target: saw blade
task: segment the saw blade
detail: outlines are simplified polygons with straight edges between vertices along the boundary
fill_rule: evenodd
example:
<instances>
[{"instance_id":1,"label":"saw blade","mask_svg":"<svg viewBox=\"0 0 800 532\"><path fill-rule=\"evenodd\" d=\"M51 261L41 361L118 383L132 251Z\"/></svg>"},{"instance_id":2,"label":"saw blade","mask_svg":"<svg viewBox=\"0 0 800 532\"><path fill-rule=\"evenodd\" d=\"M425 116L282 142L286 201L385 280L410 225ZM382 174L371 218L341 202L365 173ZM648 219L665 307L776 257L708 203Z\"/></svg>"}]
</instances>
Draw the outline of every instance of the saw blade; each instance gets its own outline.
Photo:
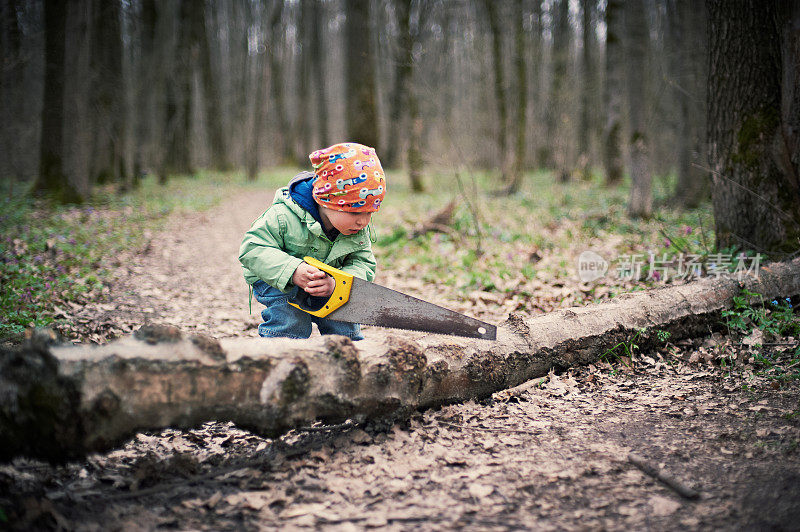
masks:
<instances>
[{"instance_id":1,"label":"saw blade","mask_svg":"<svg viewBox=\"0 0 800 532\"><path fill-rule=\"evenodd\" d=\"M385 327L406 329L492 340L496 340L496 326L478 320L408 295L358 278L354 278L347 304L327 315L328 319Z\"/></svg>"}]
</instances>

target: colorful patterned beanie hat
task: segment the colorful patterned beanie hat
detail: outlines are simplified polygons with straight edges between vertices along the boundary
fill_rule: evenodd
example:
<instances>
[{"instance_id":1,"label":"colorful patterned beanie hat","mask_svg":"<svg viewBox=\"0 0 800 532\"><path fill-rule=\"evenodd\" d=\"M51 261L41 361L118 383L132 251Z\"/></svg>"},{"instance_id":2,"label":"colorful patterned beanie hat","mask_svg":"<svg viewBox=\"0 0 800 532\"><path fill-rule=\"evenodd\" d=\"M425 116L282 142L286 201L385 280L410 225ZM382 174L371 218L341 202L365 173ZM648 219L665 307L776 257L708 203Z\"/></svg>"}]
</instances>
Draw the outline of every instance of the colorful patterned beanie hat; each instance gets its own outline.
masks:
<instances>
[{"instance_id":1,"label":"colorful patterned beanie hat","mask_svg":"<svg viewBox=\"0 0 800 532\"><path fill-rule=\"evenodd\" d=\"M336 211L355 212L377 212L386 193L386 183L383 169L374 149L357 143L340 143L314 152L309 155L316 178L314 182L313 195L318 204Z\"/></svg>"}]
</instances>

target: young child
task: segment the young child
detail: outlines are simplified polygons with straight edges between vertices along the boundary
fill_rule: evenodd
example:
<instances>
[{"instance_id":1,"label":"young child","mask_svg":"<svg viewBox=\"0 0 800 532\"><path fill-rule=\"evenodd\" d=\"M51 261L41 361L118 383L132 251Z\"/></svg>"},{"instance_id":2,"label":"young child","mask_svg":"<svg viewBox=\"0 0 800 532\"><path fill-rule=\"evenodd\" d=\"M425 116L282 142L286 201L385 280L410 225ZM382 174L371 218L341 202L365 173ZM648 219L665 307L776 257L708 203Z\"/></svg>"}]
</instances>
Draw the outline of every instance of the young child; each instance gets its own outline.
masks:
<instances>
[{"instance_id":1,"label":"young child","mask_svg":"<svg viewBox=\"0 0 800 532\"><path fill-rule=\"evenodd\" d=\"M305 256L310 256L362 279L373 281L377 262L372 252L368 225L372 214L378 211L386 192L385 174L374 149L357 143L343 143L313 152L309 157L315 172L302 172L276 193L273 203L254 223L243 239L238 260L243 264L245 278L259 302L265 305L259 330L261 337L309 338L314 321L322 334L340 334L358 340L363 339L359 325L316 317L289 305L287 301L303 289L312 297L327 298L334 290L334 279L301 259Z\"/></svg>"}]
</instances>

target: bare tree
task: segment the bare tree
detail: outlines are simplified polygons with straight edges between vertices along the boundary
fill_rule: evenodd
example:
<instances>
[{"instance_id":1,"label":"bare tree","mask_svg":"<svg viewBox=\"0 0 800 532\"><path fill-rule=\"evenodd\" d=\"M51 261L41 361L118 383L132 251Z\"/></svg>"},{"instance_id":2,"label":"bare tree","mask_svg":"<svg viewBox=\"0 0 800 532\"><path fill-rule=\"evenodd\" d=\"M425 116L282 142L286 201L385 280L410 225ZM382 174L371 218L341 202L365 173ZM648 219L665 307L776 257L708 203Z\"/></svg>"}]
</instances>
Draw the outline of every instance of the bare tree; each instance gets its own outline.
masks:
<instances>
[{"instance_id":1,"label":"bare tree","mask_svg":"<svg viewBox=\"0 0 800 532\"><path fill-rule=\"evenodd\" d=\"M324 3L320 0L313 0L311 9L310 48L312 78L313 82L316 111L313 126L317 132L317 140L319 147L328 146L331 142L331 136L329 124L329 113L326 98L326 88L328 84L326 67L327 63L324 59L324 52L323 47L325 26L323 23L327 20Z\"/></svg>"},{"instance_id":2,"label":"bare tree","mask_svg":"<svg viewBox=\"0 0 800 532\"><path fill-rule=\"evenodd\" d=\"M89 196L89 190L78 190L67 178L64 168L64 87L66 27L66 4L59 0L45 0L44 5L45 39L45 80L44 101L42 111L42 140L40 146L40 161L39 172L33 189L36 194L47 196L60 203L81 202Z\"/></svg>"},{"instance_id":3,"label":"bare tree","mask_svg":"<svg viewBox=\"0 0 800 532\"><path fill-rule=\"evenodd\" d=\"M270 86L271 98L277 120L276 138L278 156L282 163L289 161L295 156L292 152L289 140L290 128L290 122L287 113L285 94L283 86L284 69L281 60L281 47L283 35L282 22L285 10L285 2L279 1L270 16L268 25L269 41L267 52L269 58Z\"/></svg>"},{"instance_id":4,"label":"bare tree","mask_svg":"<svg viewBox=\"0 0 800 532\"><path fill-rule=\"evenodd\" d=\"M126 140L124 136L126 131L124 98L125 90L122 69L123 61L121 23L121 5L119 0L92 0L91 50L91 73L93 80L90 86L90 95L94 135L92 143L91 172L91 182L119 182L125 175L124 149Z\"/></svg>"},{"instance_id":5,"label":"bare tree","mask_svg":"<svg viewBox=\"0 0 800 532\"><path fill-rule=\"evenodd\" d=\"M544 58L543 57L543 36L544 26L543 19L542 0L533 0L533 13L531 33L530 54L531 58L529 72L530 85L532 89L529 96L533 113L531 122L536 125L541 122L540 117L544 116L540 104L543 100L541 90ZM537 167L543 167L547 165L547 160L550 156L549 149L542 148L548 141L543 138L540 128L531 128L534 146L535 163Z\"/></svg>"},{"instance_id":6,"label":"bare tree","mask_svg":"<svg viewBox=\"0 0 800 532\"><path fill-rule=\"evenodd\" d=\"M211 151L211 167L221 170L228 170L232 168L223 126L220 106L221 98L216 75L211 60L211 53L207 25L207 4L205 0L197 1L190 11L191 55L197 58L202 84L202 101L207 133Z\"/></svg>"},{"instance_id":7,"label":"bare tree","mask_svg":"<svg viewBox=\"0 0 800 532\"><path fill-rule=\"evenodd\" d=\"M799 107L797 29L800 16L796 5L789 2L760 2L756 0L719 1L708 0L710 65L708 85L709 109L708 139L713 188L712 192L717 248L736 247L777 254L796 254L800 246L800 179L798 173L797 131Z\"/></svg>"},{"instance_id":8,"label":"bare tree","mask_svg":"<svg viewBox=\"0 0 800 532\"><path fill-rule=\"evenodd\" d=\"M668 34L670 43L670 79L677 108L675 115L678 121L675 143L677 168L677 179L674 202L678 205L688 208L695 208L708 194L709 184L705 152L705 87L703 83L705 68L706 45L705 40L707 19L704 6L690 0L669 0L666 5L669 28Z\"/></svg>"},{"instance_id":9,"label":"bare tree","mask_svg":"<svg viewBox=\"0 0 800 532\"><path fill-rule=\"evenodd\" d=\"M648 145L645 116L645 92L644 81L645 61L648 43L648 26L644 6L644 0L629 0L626 4L626 12L625 16L628 41L627 83L628 89L628 112L630 120L629 144L631 185L628 214L633 217L649 218L652 213L651 175L649 166Z\"/></svg>"},{"instance_id":10,"label":"bare tree","mask_svg":"<svg viewBox=\"0 0 800 532\"><path fill-rule=\"evenodd\" d=\"M389 124L402 134L386 143L385 159L387 166L395 166L398 162L397 154L400 146L399 136L403 135L409 140L406 155L409 168L409 177L412 191L419 193L425 190L421 174L423 163L421 147L423 130L419 101L413 82L415 63L413 53L414 45L418 38L422 15L422 6L417 6L416 13L412 11L412 0L395 0L393 4L396 22L398 27L398 47L395 66L395 78L390 97Z\"/></svg>"},{"instance_id":11,"label":"bare tree","mask_svg":"<svg viewBox=\"0 0 800 532\"><path fill-rule=\"evenodd\" d=\"M256 23L251 28L255 30L254 45L248 54L250 63L249 76L250 80L249 87L253 94L249 101L250 132L247 138L247 149L245 153L246 178L251 181L256 180L258 174L262 141L266 127L267 108L269 107L267 99L267 92L269 74L268 69L269 62L266 57L266 47L261 42L265 38L261 31L260 24ZM254 20L258 21L266 18L266 7L262 4L252 5ZM281 9L273 4L271 8L273 13Z\"/></svg>"},{"instance_id":12,"label":"bare tree","mask_svg":"<svg viewBox=\"0 0 800 532\"><path fill-rule=\"evenodd\" d=\"M18 15L19 7L19 0L1 0L0 5L0 121L3 125L0 135L0 147L4 155L0 160L0 177L6 177L18 179L22 177L22 167L20 159L20 147L22 103L23 87L22 38Z\"/></svg>"},{"instance_id":13,"label":"bare tree","mask_svg":"<svg viewBox=\"0 0 800 532\"><path fill-rule=\"evenodd\" d=\"M504 64L502 50L502 31L499 11L503 5L492 0L483 0L483 6L486 12L489 26L492 52L492 66L494 82L494 99L497 109L497 123L494 128L497 133L497 142L503 182L510 182L510 177L507 166L508 144L507 136L508 118L508 106L505 89Z\"/></svg>"},{"instance_id":14,"label":"bare tree","mask_svg":"<svg viewBox=\"0 0 800 532\"><path fill-rule=\"evenodd\" d=\"M605 74L605 89L604 93L605 113L606 118L604 131L603 156L607 185L616 185L622 181L623 173L623 165L621 144L622 130L622 104L624 93L624 64L623 37L624 33L623 18L623 0L608 0L606 5L605 18L607 28Z\"/></svg>"},{"instance_id":15,"label":"bare tree","mask_svg":"<svg viewBox=\"0 0 800 532\"><path fill-rule=\"evenodd\" d=\"M408 17L404 30L409 37L402 45L408 48L402 53L408 59L409 70L403 87L408 109L408 118L406 122L408 142L407 158L409 170L409 178L412 191L420 193L424 192L425 188L422 176L422 170L424 162L422 154L422 139L424 128L423 120L421 116L419 99L413 79L415 68L415 62L413 54L414 45L419 37L424 22L426 11L425 7L420 4L417 8L417 16L414 18L409 4Z\"/></svg>"},{"instance_id":16,"label":"bare tree","mask_svg":"<svg viewBox=\"0 0 800 532\"><path fill-rule=\"evenodd\" d=\"M578 170L584 179L590 178L591 154L591 142L594 132L594 114L595 104L593 96L597 89L595 70L595 53L596 45L594 21L595 7L595 0L581 0L582 40L581 63L580 106L580 114L578 130Z\"/></svg>"},{"instance_id":17,"label":"bare tree","mask_svg":"<svg viewBox=\"0 0 800 532\"><path fill-rule=\"evenodd\" d=\"M379 145L378 121L376 95L375 62L373 48L372 31L370 27L370 0L345 0L346 32L346 77L347 95L345 103L348 139L357 142L374 147Z\"/></svg>"},{"instance_id":18,"label":"bare tree","mask_svg":"<svg viewBox=\"0 0 800 532\"><path fill-rule=\"evenodd\" d=\"M410 32L410 18L412 0L394 0L392 3L395 20L397 25L398 43L395 60L394 79L389 101L389 122L394 129L405 130L404 123L407 119L406 113L407 107L407 92L412 88L410 82L413 63L413 37ZM395 137L392 141L387 142L381 157L387 167L393 167L398 165L401 139Z\"/></svg>"},{"instance_id":19,"label":"bare tree","mask_svg":"<svg viewBox=\"0 0 800 532\"><path fill-rule=\"evenodd\" d=\"M295 104L296 135L295 142L295 160L302 162L306 156L314 149L312 135L312 86L313 82L312 75L312 5L316 0L303 0L298 4L299 14L297 21L298 48L298 60L295 75L297 90Z\"/></svg>"},{"instance_id":20,"label":"bare tree","mask_svg":"<svg viewBox=\"0 0 800 532\"><path fill-rule=\"evenodd\" d=\"M134 156L133 171L135 184L137 178L152 166L158 151L154 148L157 144L156 131L158 122L157 115L157 95L160 94L159 76L160 68L152 65L158 65L156 50L157 29L158 15L155 0L141 0L137 29L138 45L134 53L134 70L136 74L136 80L132 83L136 91L134 99L138 112L131 115L136 121L135 129Z\"/></svg>"},{"instance_id":21,"label":"bare tree","mask_svg":"<svg viewBox=\"0 0 800 532\"><path fill-rule=\"evenodd\" d=\"M546 124L547 138L550 143L551 156L547 166L555 169L559 181L563 182L568 181L570 176L569 145L572 139L567 138L569 126L569 111L566 104L567 78L570 53L571 33L569 18L569 0L554 0L551 6L551 11L553 20L552 69L552 79L548 106L546 116Z\"/></svg>"},{"instance_id":22,"label":"bare tree","mask_svg":"<svg viewBox=\"0 0 800 532\"><path fill-rule=\"evenodd\" d=\"M193 69L190 20L194 6L190 0L176 0L179 5L177 25L177 46L175 54L174 67L166 85L165 134L166 153L159 174L160 181L164 183L170 174L193 174L194 170L191 160L190 146L191 142L191 123L193 91Z\"/></svg>"},{"instance_id":23,"label":"bare tree","mask_svg":"<svg viewBox=\"0 0 800 532\"><path fill-rule=\"evenodd\" d=\"M516 119L514 123L515 129L515 143L514 158L507 193L515 193L519 191L522 183L525 155L527 106L528 100L525 43L523 28L523 21L525 14L522 0L515 0L514 7L514 31L515 53L514 61L517 87L517 102Z\"/></svg>"}]
</instances>

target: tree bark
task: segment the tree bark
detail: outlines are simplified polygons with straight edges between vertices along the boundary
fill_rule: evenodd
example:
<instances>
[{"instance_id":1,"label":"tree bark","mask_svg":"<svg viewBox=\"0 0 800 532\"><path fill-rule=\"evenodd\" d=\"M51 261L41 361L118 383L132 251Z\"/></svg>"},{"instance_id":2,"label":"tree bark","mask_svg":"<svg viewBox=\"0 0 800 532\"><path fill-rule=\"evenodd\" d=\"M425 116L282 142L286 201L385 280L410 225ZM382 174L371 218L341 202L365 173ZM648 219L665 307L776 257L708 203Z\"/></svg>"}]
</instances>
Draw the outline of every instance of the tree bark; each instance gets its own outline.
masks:
<instances>
[{"instance_id":1,"label":"tree bark","mask_svg":"<svg viewBox=\"0 0 800 532\"><path fill-rule=\"evenodd\" d=\"M376 96L375 63L370 16L370 0L346 0L346 59L345 64L347 93L345 102L348 140L373 147L379 146L378 118Z\"/></svg>"},{"instance_id":2,"label":"tree bark","mask_svg":"<svg viewBox=\"0 0 800 532\"><path fill-rule=\"evenodd\" d=\"M68 179L64 169L64 103L65 45L67 5L60 0L45 0L44 7L45 29L45 65L44 98L42 114L39 172L32 191L37 195L46 196L60 203L77 203L87 198L90 190L78 190Z\"/></svg>"},{"instance_id":3,"label":"tree bark","mask_svg":"<svg viewBox=\"0 0 800 532\"><path fill-rule=\"evenodd\" d=\"M606 7L605 17L607 29L605 74L606 78L604 97L606 118L604 130L603 159L605 170L605 181L607 186L618 185L623 179L623 164L621 144L622 128L622 101L624 94L624 61L623 38L624 30L622 17L624 5L621 0L608 0Z\"/></svg>"},{"instance_id":4,"label":"tree bark","mask_svg":"<svg viewBox=\"0 0 800 532\"><path fill-rule=\"evenodd\" d=\"M717 246L721 248L736 247L777 254L793 254L800 248L800 185L797 145L789 140L798 134L788 128L797 126L796 105L794 118L785 114L782 99L787 92L796 101L798 88L796 74L785 80L783 56L796 54L796 50L782 50L782 36L787 27L796 25L797 10L788 2L759 2L752 0L725 2L710 0L708 4L710 67L708 85L709 122L708 127L709 159L712 172L712 193Z\"/></svg>"},{"instance_id":5,"label":"tree bark","mask_svg":"<svg viewBox=\"0 0 800 532\"><path fill-rule=\"evenodd\" d=\"M719 322L722 310L730 308L743 286L767 299L800 295L800 258L788 263L774 263L760 270L758 278L705 278L689 284L625 294L609 302L567 309L527 319L514 315L498 329L497 342L426 334L413 341L402 334L378 330L357 344L337 335L304 340L280 339L235 339L219 342L205 337L183 338L177 328L150 325L130 336L103 346L51 346L37 339L21 351L0 351L0 461L24 455L55 461L82 457L87 453L112 448L141 430L193 427L207 421L229 421L269 437L320 419L333 424L348 419L399 419L421 409L483 397L548 373L551 369L591 363L618 344L635 337L643 350L657 342L657 330L669 331L674 340L706 333Z\"/></svg>"},{"instance_id":6,"label":"tree bark","mask_svg":"<svg viewBox=\"0 0 800 532\"><path fill-rule=\"evenodd\" d=\"M628 209L629 216L648 219L652 214L651 172L649 167L648 140L645 116L645 62L649 38L648 26L645 11L644 0L629 0L626 4L626 33L629 39L627 69L628 101L628 111L630 122L630 136L629 141L631 188Z\"/></svg>"}]
</instances>

